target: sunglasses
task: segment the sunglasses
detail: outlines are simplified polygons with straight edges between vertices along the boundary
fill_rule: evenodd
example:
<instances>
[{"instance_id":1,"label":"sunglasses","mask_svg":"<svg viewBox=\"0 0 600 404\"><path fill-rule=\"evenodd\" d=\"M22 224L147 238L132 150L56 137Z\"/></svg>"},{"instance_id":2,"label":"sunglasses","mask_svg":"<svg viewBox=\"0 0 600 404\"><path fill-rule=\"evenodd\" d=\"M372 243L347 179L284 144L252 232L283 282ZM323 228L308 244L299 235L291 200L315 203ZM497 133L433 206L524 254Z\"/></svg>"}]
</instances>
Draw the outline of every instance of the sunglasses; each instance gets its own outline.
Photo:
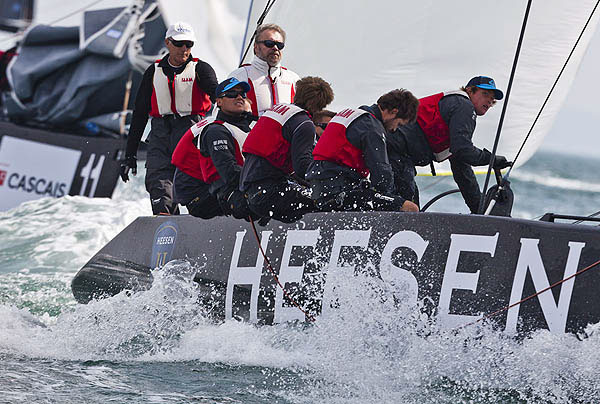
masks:
<instances>
[{"instance_id":1,"label":"sunglasses","mask_svg":"<svg viewBox=\"0 0 600 404\"><path fill-rule=\"evenodd\" d=\"M327 123L314 123L315 127L318 127L324 130L326 129L327 125Z\"/></svg>"},{"instance_id":2,"label":"sunglasses","mask_svg":"<svg viewBox=\"0 0 600 404\"><path fill-rule=\"evenodd\" d=\"M171 39L170 40L173 46L179 48L185 45L188 49L193 47L194 46L194 42L192 41L185 41L187 40L179 41Z\"/></svg>"},{"instance_id":3,"label":"sunglasses","mask_svg":"<svg viewBox=\"0 0 600 404\"><path fill-rule=\"evenodd\" d=\"M269 48L271 48L275 46L277 46L278 49L281 50L284 48L285 44L282 42L270 40L265 40L263 41L258 41L258 43L262 43L265 46Z\"/></svg>"},{"instance_id":4,"label":"sunglasses","mask_svg":"<svg viewBox=\"0 0 600 404\"><path fill-rule=\"evenodd\" d=\"M245 99L246 97L246 92L240 91L229 91L222 93L219 98L224 97L234 99L240 96Z\"/></svg>"}]
</instances>

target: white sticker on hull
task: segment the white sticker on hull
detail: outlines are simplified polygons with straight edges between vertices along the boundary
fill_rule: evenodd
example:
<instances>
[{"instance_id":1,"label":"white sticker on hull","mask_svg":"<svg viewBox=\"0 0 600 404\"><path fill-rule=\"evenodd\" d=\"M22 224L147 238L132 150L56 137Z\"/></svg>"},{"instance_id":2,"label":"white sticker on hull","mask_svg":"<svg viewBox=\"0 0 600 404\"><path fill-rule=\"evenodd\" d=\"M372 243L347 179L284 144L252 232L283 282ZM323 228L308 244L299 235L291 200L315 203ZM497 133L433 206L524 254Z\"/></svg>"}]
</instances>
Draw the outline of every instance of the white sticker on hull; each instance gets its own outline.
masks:
<instances>
[{"instance_id":1,"label":"white sticker on hull","mask_svg":"<svg viewBox=\"0 0 600 404\"><path fill-rule=\"evenodd\" d=\"M447 258L438 306L438 316L442 324L447 327L458 327L477 320L482 316L480 315L475 316L450 314L450 303L453 290L460 289L465 290L469 290L476 294L480 270L473 273L465 272L458 272L458 265L461 252L470 252L485 253L490 254L493 258L499 234L498 232L494 236L453 234L451 236L451 242Z\"/></svg>"},{"instance_id":2,"label":"white sticker on hull","mask_svg":"<svg viewBox=\"0 0 600 404\"><path fill-rule=\"evenodd\" d=\"M9 136L3 136L0 140L0 180L0 206L0 210L5 210L17 206L23 202L44 197L60 197L68 194L74 177L81 154L81 151L17 138Z\"/></svg>"},{"instance_id":3,"label":"white sticker on hull","mask_svg":"<svg viewBox=\"0 0 600 404\"><path fill-rule=\"evenodd\" d=\"M520 251L514 278L509 305L515 304L523 298L523 290L527 272L529 271L537 293L550 287L538 245L540 240L534 239L522 238ZM554 333L564 333L575 279L575 276L560 285L559 301L557 305L551 290L541 293L537 297L549 329ZM586 243L576 242L568 242L569 252L565 267L563 280L577 272L581 252ZM506 325L506 331L510 333L516 333L519 310L522 305L518 305L508 310Z\"/></svg>"},{"instance_id":4,"label":"white sticker on hull","mask_svg":"<svg viewBox=\"0 0 600 404\"><path fill-rule=\"evenodd\" d=\"M233 295L234 285L251 285L251 291L249 322L256 323L257 321L258 299L260 287L260 281L264 262L264 258L257 245L256 247L257 255L256 264L251 267L242 267L238 266L242 244L246 231L236 232L236 239L230 265L226 292L225 311L225 319L232 319ZM261 248L266 251L272 231L261 231Z\"/></svg>"}]
</instances>

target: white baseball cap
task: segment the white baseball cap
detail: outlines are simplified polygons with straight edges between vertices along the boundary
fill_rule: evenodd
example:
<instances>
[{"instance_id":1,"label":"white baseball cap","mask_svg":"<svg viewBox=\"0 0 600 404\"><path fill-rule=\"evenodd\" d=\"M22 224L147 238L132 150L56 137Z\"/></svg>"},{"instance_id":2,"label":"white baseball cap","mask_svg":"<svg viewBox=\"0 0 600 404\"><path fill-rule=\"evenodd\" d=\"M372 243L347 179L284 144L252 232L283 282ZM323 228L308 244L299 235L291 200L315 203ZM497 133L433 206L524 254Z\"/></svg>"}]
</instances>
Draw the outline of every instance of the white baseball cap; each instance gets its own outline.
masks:
<instances>
[{"instance_id":1,"label":"white baseball cap","mask_svg":"<svg viewBox=\"0 0 600 404\"><path fill-rule=\"evenodd\" d=\"M166 33L165 38L171 38L177 41L191 41L195 42L196 38L192 27L190 24L183 22L177 22L171 25L170 25Z\"/></svg>"}]
</instances>

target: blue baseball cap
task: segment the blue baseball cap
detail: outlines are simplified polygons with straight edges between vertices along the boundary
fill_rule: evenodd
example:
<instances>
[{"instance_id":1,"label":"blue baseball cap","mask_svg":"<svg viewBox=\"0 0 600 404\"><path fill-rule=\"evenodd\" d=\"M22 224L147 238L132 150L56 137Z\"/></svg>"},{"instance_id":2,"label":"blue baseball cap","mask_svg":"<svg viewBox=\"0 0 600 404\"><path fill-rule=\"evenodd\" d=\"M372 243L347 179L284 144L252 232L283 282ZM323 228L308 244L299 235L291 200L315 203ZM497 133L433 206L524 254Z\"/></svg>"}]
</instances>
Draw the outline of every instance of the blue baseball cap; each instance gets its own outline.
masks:
<instances>
[{"instance_id":1,"label":"blue baseball cap","mask_svg":"<svg viewBox=\"0 0 600 404\"><path fill-rule=\"evenodd\" d=\"M250 91L250 85L245 81L240 81L233 77L231 77L219 83L216 89L215 94L218 99L222 94L231 89L239 85L241 85L244 92Z\"/></svg>"},{"instance_id":2,"label":"blue baseball cap","mask_svg":"<svg viewBox=\"0 0 600 404\"><path fill-rule=\"evenodd\" d=\"M496 100L501 100L503 97L503 92L496 88L494 80L492 78L484 76L473 77L468 83L466 87L476 86L483 89L494 90L494 96Z\"/></svg>"}]
</instances>

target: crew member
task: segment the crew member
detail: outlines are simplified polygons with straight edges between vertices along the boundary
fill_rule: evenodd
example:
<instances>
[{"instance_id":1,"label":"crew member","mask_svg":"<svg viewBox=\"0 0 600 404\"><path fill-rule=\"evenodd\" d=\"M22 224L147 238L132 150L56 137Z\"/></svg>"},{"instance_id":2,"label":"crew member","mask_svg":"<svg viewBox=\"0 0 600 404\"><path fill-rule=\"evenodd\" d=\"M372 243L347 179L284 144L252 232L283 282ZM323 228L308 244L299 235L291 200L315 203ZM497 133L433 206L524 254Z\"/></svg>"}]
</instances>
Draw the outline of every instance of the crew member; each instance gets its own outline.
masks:
<instances>
[{"instance_id":1,"label":"crew member","mask_svg":"<svg viewBox=\"0 0 600 404\"><path fill-rule=\"evenodd\" d=\"M312 119L315 126L316 136L316 140L318 140L326 128L327 125L336 114L335 112L328 110L321 110L313 115Z\"/></svg>"},{"instance_id":2,"label":"crew member","mask_svg":"<svg viewBox=\"0 0 600 404\"><path fill-rule=\"evenodd\" d=\"M234 78L229 78L218 85L216 92L218 112L216 116L207 119L195 125L190 130L195 134L195 142L200 152L200 166L203 181L209 185L209 192L220 207L223 215L232 215L236 218L242 218L248 220L252 213L249 209L245 195L239 190L240 174L243 163L242 148L250 130L252 115L247 112L246 94L250 89L248 82L241 82Z\"/></svg>"},{"instance_id":3,"label":"crew member","mask_svg":"<svg viewBox=\"0 0 600 404\"><path fill-rule=\"evenodd\" d=\"M415 180L415 165L422 166L430 165L434 161L449 160L454 179L457 184L466 203L472 213L477 213L482 195L476 178L471 167L488 165L492 156L488 150L476 148L472 142L477 116L483 116L497 101L503 99L503 92L496 88L494 80L484 76L478 76L471 79L466 86L458 90L440 93L420 99L417 121L400 127L388 142L388 151L394 171L396 185L400 194L405 198L419 204L419 195ZM504 156L496 155L493 163L494 169L502 169L511 165Z\"/></svg>"},{"instance_id":4,"label":"crew member","mask_svg":"<svg viewBox=\"0 0 600 404\"><path fill-rule=\"evenodd\" d=\"M304 77L296 83L296 94L293 104L277 104L264 113L250 133L243 149L246 159L241 176L240 189L246 193L251 210L262 217L271 217L284 222L292 222L301 218L303 214L314 210L314 204L310 196L310 191L305 180L305 174L312 161L311 155L315 140L315 127L310 117L333 101L334 95L329 84L319 77Z\"/></svg>"},{"instance_id":5,"label":"crew member","mask_svg":"<svg viewBox=\"0 0 600 404\"><path fill-rule=\"evenodd\" d=\"M184 22L177 22L169 27L166 33L165 44L169 52L166 56L148 67L143 76L137 95L127 142L125 159L121 166L121 177L124 182L129 181L129 172L137 174L137 152L141 138L149 116L152 117L147 152L145 186L150 195L153 214L179 214L178 206L173 199L172 183L175 167L171 163L171 157L176 146L183 134L211 110L217 81L213 68L207 63L191 56L191 50L196 39L192 27Z\"/></svg>"},{"instance_id":6,"label":"crew member","mask_svg":"<svg viewBox=\"0 0 600 404\"><path fill-rule=\"evenodd\" d=\"M252 104L252 111L255 116L262 115L262 113L276 104L293 102L296 90L295 83L300 78L297 74L280 65L286 38L286 33L281 27L275 24L263 24L257 28L254 49L255 56L251 64L244 65L231 73L229 77L234 77L241 81L247 81L251 87L248 96Z\"/></svg>"},{"instance_id":7,"label":"crew member","mask_svg":"<svg viewBox=\"0 0 600 404\"><path fill-rule=\"evenodd\" d=\"M383 95L372 106L362 106L356 109L348 108L341 110L329 123L313 151L314 161L307 176L312 186L312 196L319 209L327 211L400 210L405 211L418 211L417 205L397 195L394 184L392 171L386 149L386 137L401 124L405 124L416 119L418 101L408 90L398 89Z\"/></svg>"},{"instance_id":8,"label":"crew member","mask_svg":"<svg viewBox=\"0 0 600 404\"><path fill-rule=\"evenodd\" d=\"M172 164L176 166L176 169L173 182L173 191L175 203L185 205L190 215L205 219L209 219L216 216L225 215L215 196L209 192L210 184L204 183L201 165L202 156L195 143L195 135L198 131L195 125L186 132L181 139L176 147L172 157ZM251 107L248 98L245 98L244 118L250 122L254 119L251 113ZM198 124L198 127L204 127L204 125ZM214 117L211 122L215 121Z\"/></svg>"}]
</instances>

